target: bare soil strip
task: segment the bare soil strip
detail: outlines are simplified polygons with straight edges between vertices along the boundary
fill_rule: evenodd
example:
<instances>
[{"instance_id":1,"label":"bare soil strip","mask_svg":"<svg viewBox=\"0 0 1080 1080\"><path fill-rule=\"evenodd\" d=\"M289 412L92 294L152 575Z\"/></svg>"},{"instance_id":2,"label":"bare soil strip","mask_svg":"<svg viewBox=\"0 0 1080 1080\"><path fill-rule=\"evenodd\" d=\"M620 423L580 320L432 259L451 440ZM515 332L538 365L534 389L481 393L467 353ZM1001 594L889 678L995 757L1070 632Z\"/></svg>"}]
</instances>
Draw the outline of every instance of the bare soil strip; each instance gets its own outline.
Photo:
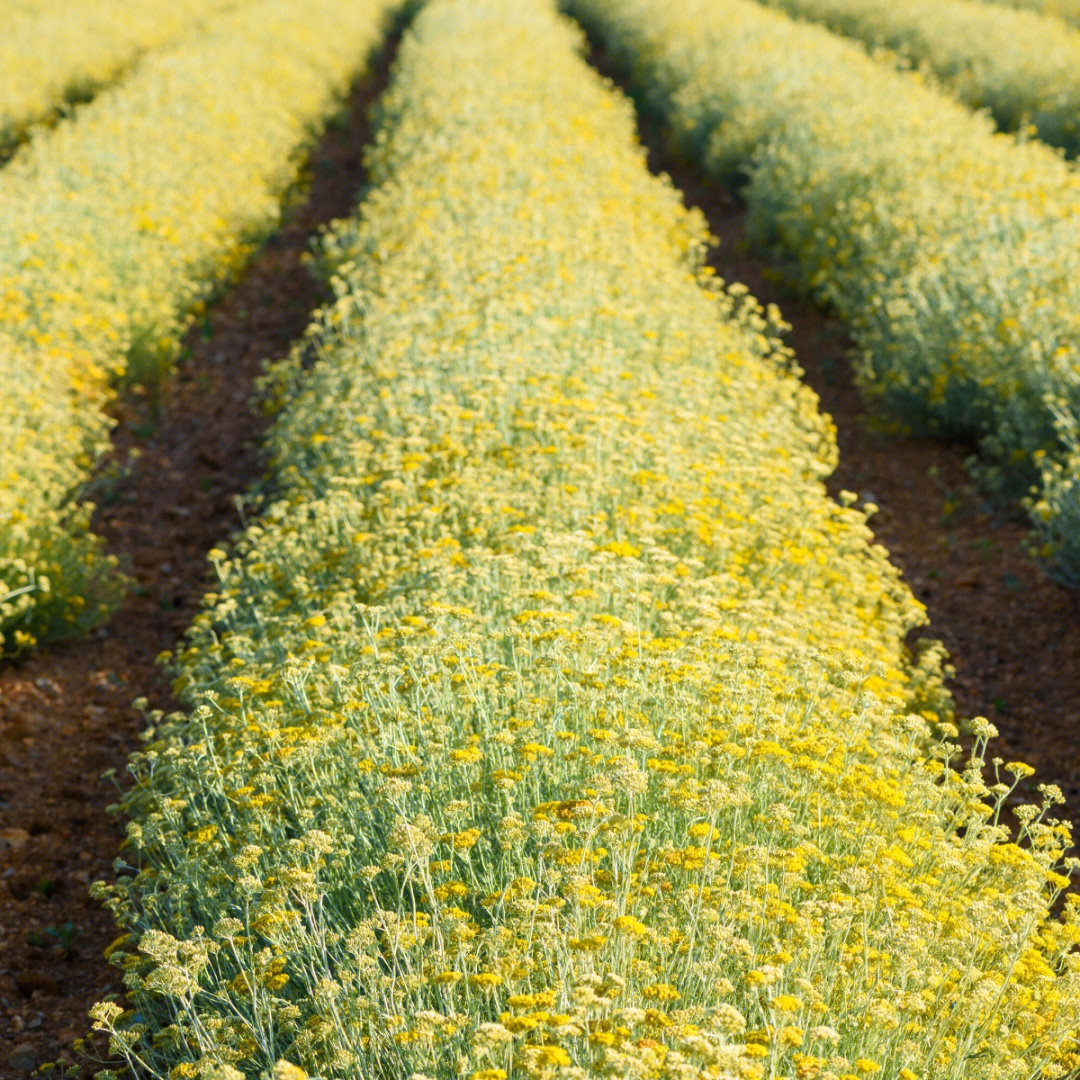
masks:
<instances>
[{"instance_id":1,"label":"bare soil strip","mask_svg":"<svg viewBox=\"0 0 1080 1080\"><path fill-rule=\"evenodd\" d=\"M1080 594L1054 583L1024 550L1028 530L1021 516L1005 517L981 497L964 466L972 448L931 438L895 438L876 433L851 376L847 356L852 344L844 325L781 285L778 267L750 249L744 238L746 210L736 194L718 185L693 163L672 152L660 122L639 112L639 132L654 172L667 172L690 205L701 207L719 244L708 261L726 282L742 282L762 304L776 303L792 329L787 337L806 380L836 424L840 462L828 485L833 496L846 489L881 508L869 523L915 595L926 605L931 624L912 636L941 639L957 672L949 682L959 717L987 716L1001 732L990 752L1006 761L1026 761L1037 773L1017 790L1027 800L1039 801L1038 783L1058 783L1068 801L1056 813L1071 822L1080 842ZM602 50L594 49L592 63L626 92L631 89Z\"/></svg>"},{"instance_id":2,"label":"bare soil strip","mask_svg":"<svg viewBox=\"0 0 1080 1080\"><path fill-rule=\"evenodd\" d=\"M98 508L93 525L138 583L120 613L91 636L43 649L17 665L0 670L0 1076L25 1076L43 1061L76 1060L71 1043L87 1031L86 1011L95 1000L122 990L117 971L106 966L102 953L117 933L110 915L86 896L89 882L110 876L123 831L104 811L117 792L100 774L108 768L123 773L143 723L130 702L144 694L155 709L176 707L154 658L179 640L211 583L205 553L242 524L236 500L258 475L257 443L261 424L248 405L264 360L285 354L325 296L303 263L318 227L352 210L363 182L362 153L370 135L369 108L384 88L401 29L395 29L308 160L309 187L278 233L257 254L242 279L213 305L188 335L184 360L170 382L152 392L139 387L117 404L114 449L94 493ZM90 1076L100 1066L84 1063L81 1075Z\"/></svg>"}]
</instances>

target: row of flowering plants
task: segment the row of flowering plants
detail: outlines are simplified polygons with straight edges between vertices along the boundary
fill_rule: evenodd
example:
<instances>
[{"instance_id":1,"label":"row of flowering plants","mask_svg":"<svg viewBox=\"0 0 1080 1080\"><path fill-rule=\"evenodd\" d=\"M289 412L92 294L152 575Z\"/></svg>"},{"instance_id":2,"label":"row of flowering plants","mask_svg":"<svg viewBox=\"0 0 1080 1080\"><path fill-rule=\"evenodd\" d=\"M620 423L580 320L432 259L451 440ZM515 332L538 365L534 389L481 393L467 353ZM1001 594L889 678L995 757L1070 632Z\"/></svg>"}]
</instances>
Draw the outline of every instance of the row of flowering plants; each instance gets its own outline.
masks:
<instances>
[{"instance_id":1,"label":"row of flowering plants","mask_svg":"<svg viewBox=\"0 0 1080 1080\"><path fill-rule=\"evenodd\" d=\"M951 92L973 108L988 108L1001 129L1017 131L1026 128L1048 143L1062 148L1071 159L1080 151L1080 30L1055 16L973 0L947 0L937 3L921 0L899 4L885 0L767 0L792 15L827 25L833 31L894 51L899 61L931 70Z\"/></svg>"},{"instance_id":2,"label":"row of flowering plants","mask_svg":"<svg viewBox=\"0 0 1080 1080\"><path fill-rule=\"evenodd\" d=\"M1080 0L995 0L996 4L1005 7L1031 10L1047 15L1059 17L1075 25L1080 25Z\"/></svg>"},{"instance_id":3,"label":"row of flowering plants","mask_svg":"<svg viewBox=\"0 0 1080 1080\"><path fill-rule=\"evenodd\" d=\"M319 0L301 6L258 0L208 18L199 32L145 57L131 76L96 98L72 119L33 139L0 171L0 568L0 656L21 652L43 637L79 631L109 611L121 584L88 527L91 508L76 499L106 443L109 425L103 410L117 377L153 379L177 356L182 331L207 295L243 262L256 240L277 224L282 197L298 177L301 152L322 120L332 112L380 36L384 0L349 3Z\"/></svg>"},{"instance_id":4,"label":"row of flowering plants","mask_svg":"<svg viewBox=\"0 0 1080 1080\"><path fill-rule=\"evenodd\" d=\"M261 513L229 550L211 551L220 581L170 662L185 712L154 713L120 808L129 821L116 881L94 885L125 931L108 952L124 973L127 1000L99 1002L91 1015L136 1076L510 1080L523 1077L785 1078L1066 1077L1080 1066L1077 906L1050 907L1067 883L1069 828L1051 817L1056 787L1006 821L1004 803L1026 766L998 761L992 786L980 779L990 724L973 721L974 755L963 761L934 645L909 654L903 639L925 616L853 506L828 499L822 481L835 462L834 434L777 338L779 315L705 273L705 222L646 168L630 105L584 63L581 31L540 0L432 0L406 35L377 117L367 200L326 238L325 263L336 297L262 387L274 415Z\"/></svg>"},{"instance_id":5,"label":"row of flowering plants","mask_svg":"<svg viewBox=\"0 0 1080 1080\"><path fill-rule=\"evenodd\" d=\"M575 0L569 5L634 82L647 107L666 117L678 148L720 178L743 182L752 239L784 261L792 279L838 312L854 330L856 373L866 393L905 425L976 442L983 452L983 477L1006 497L1028 498L1048 566L1064 582L1080 586L1080 490L1074 426L1080 413L1080 174L1048 146L995 132L988 116L975 113L926 84L920 74L877 63L860 45L746 0L687 0L676 5L653 0Z\"/></svg>"},{"instance_id":6,"label":"row of flowering plants","mask_svg":"<svg viewBox=\"0 0 1080 1080\"><path fill-rule=\"evenodd\" d=\"M0 158L27 133L28 127L51 117L66 104L90 96L98 88L114 80L143 53L182 35L202 18L235 4L235 0L147 0L136 5L110 0L86 4L81 0L36 0L31 4L7 4L4 10L4 32L0 42Z\"/></svg>"}]
</instances>

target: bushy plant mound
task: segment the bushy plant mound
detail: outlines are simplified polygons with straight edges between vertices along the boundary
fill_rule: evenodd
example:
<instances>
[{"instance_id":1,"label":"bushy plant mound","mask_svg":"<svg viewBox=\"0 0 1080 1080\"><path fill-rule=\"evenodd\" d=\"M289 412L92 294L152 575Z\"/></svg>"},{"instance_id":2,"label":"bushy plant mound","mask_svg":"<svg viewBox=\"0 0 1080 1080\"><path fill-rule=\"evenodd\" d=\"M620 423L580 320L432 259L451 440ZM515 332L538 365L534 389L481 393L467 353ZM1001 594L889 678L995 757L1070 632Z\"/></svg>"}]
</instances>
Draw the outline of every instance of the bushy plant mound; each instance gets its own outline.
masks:
<instances>
[{"instance_id":1,"label":"bushy plant mound","mask_svg":"<svg viewBox=\"0 0 1080 1080\"><path fill-rule=\"evenodd\" d=\"M25 135L33 124L47 120L71 102L83 100L123 73L143 52L161 46L192 28L199 20L235 4L235 0L145 0L136 5L110 0L87 4L79 0L37 0L33 3L6 5L4 12L4 34L0 42L0 159Z\"/></svg>"},{"instance_id":2,"label":"bushy plant mound","mask_svg":"<svg viewBox=\"0 0 1080 1080\"><path fill-rule=\"evenodd\" d=\"M993 6L1004 6L1019 9L1033 10L1042 14L1058 17L1075 25L1080 25L1080 0L994 0Z\"/></svg>"},{"instance_id":3,"label":"bushy plant mound","mask_svg":"<svg viewBox=\"0 0 1080 1080\"><path fill-rule=\"evenodd\" d=\"M45 637L73 633L102 618L117 598L120 584L88 528L90 509L75 500L107 442L108 422L103 411L115 377L153 378L176 357L182 332L203 300L230 275L278 220L281 198L297 178L302 150L336 105L379 37L384 0L345 4L321 0L299 6L260 0L208 17L201 31L146 57L131 76L81 110L76 117L33 140L0 173L0 650L0 656L21 652Z\"/></svg>"},{"instance_id":4,"label":"bushy plant mound","mask_svg":"<svg viewBox=\"0 0 1080 1080\"><path fill-rule=\"evenodd\" d=\"M915 65L938 76L945 88L973 108L988 108L1001 129L1031 133L1074 158L1080 150L1080 30L1053 16L971 0L917 1L898 4L884 0L766 0L790 14L826 24L831 30L895 52L894 59L902 65Z\"/></svg>"},{"instance_id":5,"label":"bushy plant mound","mask_svg":"<svg viewBox=\"0 0 1080 1080\"><path fill-rule=\"evenodd\" d=\"M1049 147L994 132L991 122L923 83L919 74L898 72L873 60L861 46L748 1L574 0L569 5L629 74L648 106L666 117L679 148L726 180L743 180L752 238L784 261L792 279L838 312L850 326L857 344L856 373L866 393L905 425L979 443L983 455L982 475L1003 497L1024 497L1038 484L1032 519L1044 530L1042 555L1061 580L1080 587L1080 497L1068 451L1067 431L1080 414L1080 174Z\"/></svg>"},{"instance_id":6,"label":"bushy plant mound","mask_svg":"<svg viewBox=\"0 0 1080 1080\"><path fill-rule=\"evenodd\" d=\"M145 750L134 756L122 877L96 886L126 928L111 957L124 971L130 1001L96 1005L94 1017L139 1076L184 1077L539 1077L1030 1077L1074 1070L1080 1012L1074 906L1050 918L1069 830L1044 815L1060 792L1021 810L1017 839L998 816L1022 764L1008 764L988 791L978 772L990 725L976 721L976 755L961 769L934 647L910 657L902 640L924 617L856 510L828 500L821 480L835 461L834 435L774 338L778 317L704 273L705 224L644 164L630 107L580 59L580 34L540 2L434 0L404 40L371 155L372 193L326 244L337 299L264 388L280 407L268 447L274 496L230 553L212 552L221 580L173 663L188 712L153 716Z\"/></svg>"}]
</instances>

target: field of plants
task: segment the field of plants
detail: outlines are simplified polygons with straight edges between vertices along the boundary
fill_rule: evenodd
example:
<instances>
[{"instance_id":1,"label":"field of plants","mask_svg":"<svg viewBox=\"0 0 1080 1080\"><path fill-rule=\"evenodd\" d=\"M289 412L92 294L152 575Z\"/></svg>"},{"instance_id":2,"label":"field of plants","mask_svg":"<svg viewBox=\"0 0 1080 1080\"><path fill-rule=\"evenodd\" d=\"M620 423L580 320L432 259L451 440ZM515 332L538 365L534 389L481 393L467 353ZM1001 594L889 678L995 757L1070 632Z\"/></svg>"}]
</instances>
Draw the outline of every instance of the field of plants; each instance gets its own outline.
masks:
<instances>
[{"instance_id":1,"label":"field of plants","mask_svg":"<svg viewBox=\"0 0 1080 1080\"><path fill-rule=\"evenodd\" d=\"M987 108L1001 129L1015 131L1026 129L1075 158L1080 146L1080 30L1057 17L1020 9L1011 12L976 0L948 0L944 3L890 3L885 0L768 0L795 17L826 24L830 29L872 45L892 49L901 65L914 65L929 70L952 92L973 109Z\"/></svg>"},{"instance_id":2,"label":"field of plants","mask_svg":"<svg viewBox=\"0 0 1080 1080\"><path fill-rule=\"evenodd\" d=\"M1080 4L1075 0L992 0L993 4L1035 11L1045 15L1057 16L1076 25L1080 24Z\"/></svg>"},{"instance_id":3,"label":"field of plants","mask_svg":"<svg viewBox=\"0 0 1080 1080\"><path fill-rule=\"evenodd\" d=\"M897 72L868 56L860 46L746 0L668 4L649 0L577 0L569 5L627 71L646 107L668 118L676 143L718 177L742 183L756 239L787 263L793 281L836 310L851 327L859 352L856 363L865 392L911 429L936 431L980 444L985 482L1022 498L1034 484L1031 511L1051 567L1064 582L1080 584L1080 267L1080 175L1048 147L994 133L990 120L924 86L919 75Z\"/></svg>"},{"instance_id":4,"label":"field of plants","mask_svg":"<svg viewBox=\"0 0 1080 1080\"><path fill-rule=\"evenodd\" d=\"M870 499L825 488L838 460L835 427L801 377L781 309L712 273L707 219L647 165L632 101L588 64L591 38L680 155L747 200L750 243L850 328L860 386L881 427L968 440L982 489L1030 514L1038 559L1061 583L1080 585L1080 177L1052 140L1073 151L1072 30L1055 16L960 0L936 5L773 1L937 71L935 78L750 0L430 0L410 4L201 0L126 23L107 5L17 4L26 27L54 17L95 48L15 80L3 100L12 159L0 168L0 638L0 737L5 693L24 669L39 693L61 693L59 638L87 639L132 588L93 521L114 420L132 394L154 395L185 365L192 327L244 273L312 180L304 156L397 21L408 23L375 109L352 210L314 238L310 268L325 290L305 332L262 371L250 408L268 419L240 527L206 552L213 581L185 633L159 656L173 696L129 683L144 728L113 811L124 824L112 875L89 888L116 923L100 969L117 971L123 989L97 995L76 1051L109 1056L102 1076L186 1080L555 1080L598 1076L693 1080L1054 1080L1080 1076L1080 908L1060 787L997 755L993 723L955 714L943 648L916 635L928 616L869 527ZM31 823L0 830L0 850L33 847ZM40 1063L28 1042L7 1057L16 1073ZM1064 60L1033 52L1047 26ZM0 827L10 805L0 756Z\"/></svg>"},{"instance_id":5,"label":"field of plants","mask_svg":"<svg viewBox=\"0 0 1080 1080\"><path fill-rule=\"evenodd\" d=\"M280 198L295 180L298 157L315 124L331 110L364 52L373 44L385 4L320 1L297 10L264 0L227 6L171 47L152 52L133 74L80 110L76 121L39 134L0 171L0 373L0 434L5 450L0 477L0 655L18 654L41 640L83 630L101 619L116 603L122 584L88 527L88 505L71 501L105 448L109 423L104 411L117 379L156 378L176 359L182 330L206 299L242 262L254 241L277 223Z\"/></svg>"},{"instance_id":6,"label":"field of plants","mask_svg":"<svg viewBox=\"0 0 1080 1080\"><path fill-rule=\"evenodd\" d=\"M235 0L149 0L136 6L106 2L86 4L68 0L36 0L22 3L7 3L4 8L5 34L0 44L0 157L7 156L35 124L59 116L76 101L91 99L101 87L117 79L142 53L177 38L204 19L235 5Z\"/></svg>"}]
</instances>

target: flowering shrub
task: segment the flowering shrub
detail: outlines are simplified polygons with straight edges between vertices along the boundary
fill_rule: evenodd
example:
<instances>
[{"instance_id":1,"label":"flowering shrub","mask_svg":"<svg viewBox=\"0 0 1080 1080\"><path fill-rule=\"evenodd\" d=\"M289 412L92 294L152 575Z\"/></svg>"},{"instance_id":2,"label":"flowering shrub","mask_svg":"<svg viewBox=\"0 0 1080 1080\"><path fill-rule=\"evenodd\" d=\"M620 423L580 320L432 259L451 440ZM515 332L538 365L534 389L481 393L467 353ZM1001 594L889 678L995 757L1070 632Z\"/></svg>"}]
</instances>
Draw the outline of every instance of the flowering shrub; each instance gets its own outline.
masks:
<instances>
[{"instance_id":1,"label":"flowering shrub","mask_svg":"<svg viewBox=\"0 0 1080 1080\"><path fill-rule=\"evenodd\" d=\"M1049 148L993 132L990 122L923 84L918 73L900 73L876 62L858 45L745 0L686 0L676 5L653 0L575 0L571 6L629 72L650 107L669 117L673 139L720 177L744 177L751 236L787 262L793 278L848 321L857 344L856 371L865 392L908 425L978 442L984 454L985 478L1007 496L1024 496L1040 478L1053 479L1050 463L1067 463L1055 409L1080 417L1080 175ZM1049 525L1046 554L1064 579L1080 572L1052 542L1057 527Z\"/></svg>"},{"instance_id":2,"label":"flowering shrub","mask_svg":"<svg viewBox=\"0 0 1080 1080\"><path fill-rule=\"evenodd\" d=\"M1080 24L1080 0L995 0L995 4L1021 9L1030 9L1045 15L1055 16L1074 24Z\"/></svg>"},{"instance_id":3,"label":"flowering shrub","mask_svg":"<svg viewBox=\"0 0 1080 1080\"><path fill-rule=\"evenodd\" d=\"M115 599L119 586L88 527L89 509L73 502L106 442L108 423L102 411L114 376L146 377L165 368L178 350L181 333L200 304L247 256L255 239L275 225L280 199L298 174L298 152L337 102L378 36L382 0L342 5L332 0L287 6L264 0L221 14L198 35L148 56L131 77L25 148L0 172L0 559L0 655L19 652L43 636L74 632L99 618Z\"/></svg>"},{"instance_id":4,"label":"flowering shrub","mask_svg":"<svg viewBox=\"0 0 1080 1080\"><path fill-rule=\"evenodd\" d=\"M1000 128L1016 131L1029 126L1042 140L1064 149L1071 158L1080 150L1080 30L1050 16L969 0L896 4L885 0L768 0L790 14L826 24L833 31L897 51L900 60L928 68L962 101L974 108L989 108Z\"/></svg>"},{"instance_id":5,"label":"flowering shrub","mask_svg":"<svg viewBox=\"0 0 1080 1080\"><path fill-rule=\"evenodd\" d=\"M68 99L83 97L118 76L142 52L159 46L180 34L199 19L231 5L232 0L151 0L134 5L107 0L87 5L79 0L37 0L32 4L6 6L4 13L4 34L0 42L0 152L18 141L30 125L46 118Z\"/></svg>"},{"instance_id":6,"label":"flowering shrub","mask_svg":"<svg viewBox=\"0 0 1080 1080\"><path fill-rule=\"evenodd\" d=\"M172 662L188 712L152 716L144 750L133 757L121 878L95 887L125 928L110 957L124 970L129 1002L99 1004L92 1015L138 1076L459 1078L582 1077L1027 1077L1075 1072L1080 994L1072 945L1080 936L1073 903L1050 918L1070 829L1045 815L1061 793L1048 785L1011 840L1001 804L1027 766L1009 763L989 790L978 772L991 725L975 721L975 756L962 770L934 647L909 656L902 640L924 615L868 532L863 513L827 499L822 480L836 459L832 430L774 338L779 316L706 276L704 221L646 169L629 106L579 58L580 34L540 2L433 0L404 39L370 154L371 195L326 241L336 299L264 387L275 414L263 511L231 551L210 552L221 580Z\"/></svg>"},{"instance_id":7,"label":"flowering shrub","mask_svg":"<svg viewBox=\"0 0 1080 1080\"><path fill-rule=\"evenodd\" d=\"M1047 548L1055 555L1055 569L1062 581L1073 588L1080 588L1080 425L1075 414L1064 407L1059 407L1056 414L1060 437L1066 449L1066 455L1061 460L1053 459L1044 467L1044 482L1040 497L1031 501L1032 513L1045 535Z\"/></svg>"}]
</instances>

